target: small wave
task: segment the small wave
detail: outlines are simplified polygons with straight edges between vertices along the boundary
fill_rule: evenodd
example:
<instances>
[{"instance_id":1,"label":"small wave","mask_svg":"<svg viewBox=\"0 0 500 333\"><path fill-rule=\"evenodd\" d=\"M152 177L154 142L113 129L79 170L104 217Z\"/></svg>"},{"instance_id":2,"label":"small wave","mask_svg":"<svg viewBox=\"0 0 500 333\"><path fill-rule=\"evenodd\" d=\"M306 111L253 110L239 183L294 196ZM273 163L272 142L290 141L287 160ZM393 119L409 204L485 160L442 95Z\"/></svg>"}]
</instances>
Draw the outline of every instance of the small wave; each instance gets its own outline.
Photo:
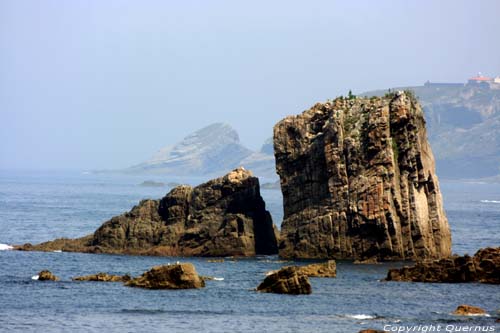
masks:
<instances>
[{"instance_id":1,"label":"small wave","mask_svg":"<svg viewBox=\"0 0 500 333\"><path fill-rule=\"evenodd\" d=\"M0 251L7 250L12 250L13 248L13 247L7 244L1 244L0 242Z\"/></svg>"},{"instance_id":2,"label":"small wave","mask_svg":"<svg viewBox=\"0 0 500 333\"><path fill-rule=\"evenodd\" d=\"M33 280L38 280L39 279L39 275L35 275L30 278Z\"/></svg>"},{"instance_id":3,"label":"small wave","mask_svg":"<svg viewBox=\"0 0 500 333\"><path fill-rule=\"evenodd\" d=\"M500 204L500 200L480 200L480 202L485 203L491 203Z\"/></svg>"},{"instance_id":4,"label":"small wave","mask_svg":"<svg viewBox=\"0 0 500 333\"><path fill-rule=\"evenodd\" d=\"M354 315L346 315L347 318L357 319L359 320L376 319L377 317L372 315L362 314L356 314Z\"/></svg>"},{"instance_id":5,"label":"small wave","mask_svg":"<svg viewBox=\"0 0 500 333\"><path fill-rule=\"evenodd\" d=\"M214 277L213 280L218 281L224 281L224 278L222 277Z\"/></svg>"},{"instance_id":6,"label":"small wave","mask_svg":"<svg viewBox=\"0 0 500 333\"><path fill-rule=\"evenodd\" d=\"M60 250L55 250L52 252L57 253L61 253L64 251Z\"/></svg>"}]
</instances>

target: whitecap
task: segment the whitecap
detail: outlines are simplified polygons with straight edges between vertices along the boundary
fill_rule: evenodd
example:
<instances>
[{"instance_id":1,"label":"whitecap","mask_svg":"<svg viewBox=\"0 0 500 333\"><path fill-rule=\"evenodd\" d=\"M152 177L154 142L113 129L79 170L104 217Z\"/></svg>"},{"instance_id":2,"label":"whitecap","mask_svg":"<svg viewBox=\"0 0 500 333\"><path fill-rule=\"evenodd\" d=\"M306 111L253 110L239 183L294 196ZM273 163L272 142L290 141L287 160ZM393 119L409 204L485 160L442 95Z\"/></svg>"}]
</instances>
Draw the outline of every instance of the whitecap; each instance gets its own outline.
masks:
<instances>
[{"instance_id":1,"label":"whitecap","mask_svg":"<svg viewBox=\"0 0 500 333\"><path fill-rule=\"evenodd\" d=\"M500 204L500 200L480 200L480 202L485 203L491 203Z\"/></svg>"},{"instance_id":2,"label":"whitecap","mask_svg":"<svg viewBox=\"0 0 500 333\"><path fill-rule=\"evenodd\" d=\"M214 277L213 280L218 281L222 281L225 279L222 277Z\"/></svg>"},{"instance_id":3,"label":"whitecap","mask_svg":"<svg viewBox=\"0 0 500 333\"><path fill-rule=\"evenodd\" d=\"M52 252L56 253L60 253L63 251L61 250L55 250Z\"/></svg>"},{"instance_id":4,"label":"whitecap","mask_svg":"<svg viewBox=\"0 0 500 333\"><path fill-rule=\"evenodd\" d=\"M364 314L356 314L354 315L346 315L346 317L354 319L363 320L370 319L374 319L377 317L375 316Z\"/></svg>"},{"instance_id":5,"label":"whitecap","mask_svg":"<svg viewBox=\"0 0 500 333\"><path fill-rule=\"evenodd\" d=\"M0 242L0 251L7 250L12 250L13 248L13 247L7 244L1 244Z\"/></svg>"},{"instance_id":6,"label":"whitecap","mask_svg":"<svg viewBox=\"0 0 500 333\"><path fill-rule=\"evenodd\" d=\"M33 280L38 280L39 279L39 275L35 275L30 278Z\"/></svg>"}]
</instances>

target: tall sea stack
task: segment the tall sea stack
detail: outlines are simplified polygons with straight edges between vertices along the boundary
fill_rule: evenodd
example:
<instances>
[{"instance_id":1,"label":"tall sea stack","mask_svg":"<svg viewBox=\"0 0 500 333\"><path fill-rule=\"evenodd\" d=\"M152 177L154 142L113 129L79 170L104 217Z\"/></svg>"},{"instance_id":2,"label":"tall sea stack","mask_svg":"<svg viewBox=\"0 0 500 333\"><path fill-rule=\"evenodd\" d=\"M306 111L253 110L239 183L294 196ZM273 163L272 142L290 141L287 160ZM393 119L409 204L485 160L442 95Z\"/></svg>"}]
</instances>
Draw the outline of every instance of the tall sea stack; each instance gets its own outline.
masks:
<instances>
[{"instance_id":1,"label":"tall sea stack","mask_svg":"<svg viewBox=\"0 0 500 333\"><path fill-rule=\"evenodd\" d=\"M277 169L280 179L284 202L284 219L282 224L279 251L280 256L286 258L322 258L357 259L376 258L380 260L417 259L448 257L451 253L451 237L448 222L444 212L432 152L427 140L424 116L421 107L410 92L397 92L381 98L342 98L316 105L299 115L286 117L274 127L274 145Z\"/></svg>"}]
</instances>

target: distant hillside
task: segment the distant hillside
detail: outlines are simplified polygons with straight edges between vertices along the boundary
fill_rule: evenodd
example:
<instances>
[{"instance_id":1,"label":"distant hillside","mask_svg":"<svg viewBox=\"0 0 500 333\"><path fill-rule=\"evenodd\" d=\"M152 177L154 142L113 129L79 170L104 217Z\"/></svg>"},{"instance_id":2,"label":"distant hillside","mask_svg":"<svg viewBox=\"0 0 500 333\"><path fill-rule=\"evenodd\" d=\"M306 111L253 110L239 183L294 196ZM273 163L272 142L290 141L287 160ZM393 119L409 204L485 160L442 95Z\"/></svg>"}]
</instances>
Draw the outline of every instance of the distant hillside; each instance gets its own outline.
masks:
<instances>
[{"instance_id":1,"label":"distant hillside","mask_svg":"<svg viewBox=\"0 0 500 333\"><path fill-rule=\"evenodd\" d=\"M478 178L495 176L500 174L500 91L477 86L451 86L425 85L425 86L393 88L398 90L409 89L414 91L423 107L425 113L430 141L436 158L436 165L438 173L442 178ZM387 91L380 90L365 93L362 95L384 95Z\"/></svg>"},{"instance_id":2,"label":"distant hillside","mask_svg":"<svg viewBox=\"0 0 500 333\"><path fill-rule=\"evenodd\" d=\"M255 152L247 148L240 143L238 134L229 124L215 123L199 130L187 136L181 141L172 146L167 146L161 149L147 161L124 170L130 173L147 173L181 175L219 175L224 174L237 167L242 166L250 170L256 175L261 177L272 178L276 177L274 165L274 156L269 154L269 149L264 149L265 145L261 151Z\"/></svg>"}]
</instances>

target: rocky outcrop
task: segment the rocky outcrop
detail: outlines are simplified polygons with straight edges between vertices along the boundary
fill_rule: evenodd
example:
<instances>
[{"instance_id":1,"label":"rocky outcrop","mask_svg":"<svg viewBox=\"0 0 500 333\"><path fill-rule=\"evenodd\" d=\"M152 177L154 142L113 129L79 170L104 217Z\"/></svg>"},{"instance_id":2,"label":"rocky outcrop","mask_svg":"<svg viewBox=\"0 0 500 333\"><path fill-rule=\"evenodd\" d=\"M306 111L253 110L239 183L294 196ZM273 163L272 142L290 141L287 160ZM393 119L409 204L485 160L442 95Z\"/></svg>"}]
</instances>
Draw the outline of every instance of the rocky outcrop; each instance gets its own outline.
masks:
<instances>
[{"instance_id":1,"label":"rocky outcrop","mask_svg":"<svg viewBox=\"0 0 500 333\"><path fill-rule=\"evenodd\" d=\"M139 277L133 279L127 282L125 285L131 287L136 287L148 289L184 289L201 288L205 287L205 282L197 273L194 266L188 262L180 264L157 266L146 272Z\"/></svg>"},{"instance_id":2,"label":"rocky outcrop","mask_svg":"<svg viewBox=\"0 0 500 333\"><path fill-rule=\"evenodd\" d=\"M273 273L266 277L262 283L257 287L257 291L269 293L288 294L312 294L312 288L310 283L308 277L299 270L298 267L293 266L283 268L278 271Z\"/></svg>"},{"instance_id":3,"label":"rocky outcrop","mask_svg":"<svg viewBox=\"0 0 500 333\"><path fill-rule=\"evenodd\" d=\"M58 281L60 280L59 277L55 276L54 274L47 270L44 270L38 273L38 281Z\"/></svg>"},{"instance_id":4,"label":"rocky outcrop","mask_svg":"<svg viewBox=\"0 0 500 333\"><path fill-rule=\"evenodd\" d=\"M277 171L280 177L284 203L284 218L281 228L279 252L282 258L323 258L356 259L376 258L380 260L390 260L449 257L451 250L451 237L434 168L433 154L427 140L425 124L422 111L418 103L410 93L399 92L380 98L342 98L316 105L299 115L287 117L274 127L274 143Z\"/></svg>"},{"instance_id":5,"label":"rocky outcrop","mask_svg":"<svg viewBox=\"0 0 500 333\"><path fill-rule=\"evenodd\" d=\"M477 282L495 284L500 284L500 248L486 248L480 250L472 257L467 255L463 256L454 256L450 258L438 260L417 262L413 267L406 266L400 269L390 269L387 276L386 281L432 282L456 283Z\"/></svg>"},{"instance_id":6,"label":"rocky outcrop","mask_svg":"<svg viewBox=\"0 0 500 333\"><path fill-rule=\"evenodd\" d=\"M176 187L160 200L143 200L129 212L113 218L102 225L94 234L75 240L61 239L36 245L27 244L16 249L51 251L58 250L76 252L110 253L179 256L253 256L257 254L267 255L277 253L277 241L271 217L260 194L259 181L250 171L239 168L220 178L215 179L193 188L185 185Z\"/></svg>"},{"instance_id":7,"label":"rocky outcrop","mask_svg":"<svg viewBox=\"0 0 500 333\"><path fill-rule=\"evenodd\" d=\"M303 266L299 266L299 272L309 277L323 277L332 278L336 277L336 262L333 260L329 260L324 263L312 264Z\"/></svg>"},{"instance_id":8,"label":"rocky outcrop","mask_svg":"<svg viewBox=\"0 0 500 333\"><path fill-rule=\"evenodd\" d=\"M131 280L131 277L128 275L118 276L120 275L111 275L106 273L100 272L100 273L89 275L77 277L72 278L73 281L84 281L105 282L126 282Z\"/></svg>"},{"instance_id":9,"label":"rocky outcrop","mask_svg":"<svg viewBox=\"0 0 500 333\"><path fill-rule=\"evenodd\" d=\"M459 305L455 311L452 313L456 315L467 316L472 316L485 315L487 314L485 310L479 307L468 305L462 304L464 305Z\"/></svg>"},{"instance_id":10,"label":"rocky outcrop","mask_svg":"<svg viewBox=\"0 0 500 333\"><path fill-rule=\"evenodd\" d=\"M336 278L336 262L333 260L329 260L323 263L312 264L301 266L288 266L284 268L291 267L295 269L298 274L306 275L308 277L332 278ZM266 274L267 277L280 271L278 270L274 270L267 273Z\"/></svg>"}]
</instances>

